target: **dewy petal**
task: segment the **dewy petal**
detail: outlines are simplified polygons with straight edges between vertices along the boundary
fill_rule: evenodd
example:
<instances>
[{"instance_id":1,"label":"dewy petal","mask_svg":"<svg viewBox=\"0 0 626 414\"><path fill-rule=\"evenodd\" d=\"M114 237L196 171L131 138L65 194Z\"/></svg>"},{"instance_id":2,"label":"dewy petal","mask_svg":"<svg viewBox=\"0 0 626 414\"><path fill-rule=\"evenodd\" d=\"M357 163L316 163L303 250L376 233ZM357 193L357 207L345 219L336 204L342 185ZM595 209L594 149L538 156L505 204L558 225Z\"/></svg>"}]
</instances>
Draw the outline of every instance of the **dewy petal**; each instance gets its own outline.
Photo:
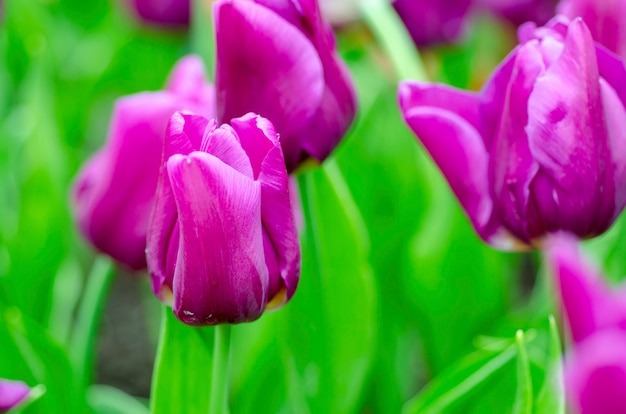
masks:
<instances>
[{"instance_id":1,"label":"dewy petal","mask_svg":"<svg viewBox=\"0 0 626 414\"><path fill-rule=\"evenodd\" d=\"M176 155L167 160L167 168L179 214L180 232L180 242L173 286L174 300L173 309L177 317L187 324L200 325L243 322L257 319L265 309L268 284L268 275L262 247L263 243L261 220L261 189L259 183L241 174L212 155L200 152L194 152L188 156Z\"/></svg>"},{"instance_id":2,"label":"dewy petal","mask_svg":"<svg viewBox=\"0 0 626 414\"><path fill-rule=\"evenodd\" d=\"M562 53L537 80L528 102L529 120L527 129L530 151L542 170L550 179L555 187L553 197L560 213L549 226L570 230L581 236L589 236L604 231L613 215L614 205L614 186L612 180L611 157L600 90L598 68L596 62L595 49L591 36L581 19L577 19L570 24ZM597 222L600 217L603 221Z\"/></svg>"},{"instance_id":3,"label":"dewy petal","mask_svg":"<svg viewBox=\"0 0 626 414\"><path fill-rule=\"evenodd\" d=\"M253 111L271 120L280 134L283 151L289 165L296 165L301 151L299 134L306 128L319 107L324 89L324 73L322 64L315 48L309 39L295 27L267 8L245 0L233 0L228 2L219 2L214 4L217 54L216 81L218 116L219 122L227 122L231 119Z\"/></svg>"},{"instance_id":4,"label":"dewy petal","mask_svg":"<svg viewBox=\"0 0 626 414\"><path fill-rule=\"evenodd\" d=\"M572 235L558 234L547 239L545 244L547 257L553 274L556 279L555 284L558 289L561 305L567 319L571 335L574 342L578 343L601 329L613 326L619 326L623 315L622 307L605 285L600 274L584 262L577 247L576 239Z\"/></svg>"},{"instance_id":5,"label":"dewy petal","mask_svg":"<svg viewBox=\"0 0 626 414\"><path fill-rule=\"evenodd\" d=\"M539 42L535 40L531 40L520 47L515 55L515 61L510 79L506 89L507 93L502 110L502 120L496 133L490 154L489 174L492 187L496 213L509 230L518 238L526 243L530 242L526 228L526 214L529 198L529 186L537 171L537 166L531 155L528 145L528 140L525 128L528 122L528 98L532 90L536 78L544 69Z\"/></svg>"},{"instance_id":6,"label":"dewy petal","mask_svg":"<svg viewBox=\"0 0 626 414\"><path fill-rule=\"evenodd\" d=\"M0 412L8 411L17 406L26 399L31 389L23 382L4 379L0 379Z\"/></svg>"},{"instance_id":7,"label":"dewy petal","mask_svg":"<svg viewBox=\"0 0 626 414\"><path fill-rule=\"evenodd\" d=\"M626 339L626 331L614 329L599 332L577 345L567 356L564 369L564 374L566 394L571 407L578 413L585 414L626 413L626 399L623 394L626 389Z\"/></svg>"},{"instance_id":8,"label":"dewy petal","mask_svg":"<svg viewBox=\"0 0 626 414\"><path fill-rule=\"evenodd\" d=\"M399 88L400 107L406 122L424 145L442 172L473 223L478 233L487 241L497 230L492 222L492 201L489 196L487 174L488 156L481 137L475 126L478 119L478 98L470 93L439 86L409 82L402 82Z\"/></svg>"},{"instance_id":9,"label":"dewy petal","mask_svg":"<svg viewBox=\"0 0 626 414\"><path fill-rule=\"evenodd\" d=\"M111 124L107 147L97 156L97 160L90 164L79 174L75 188L75 201L79 224L87 236L96 247L133 269L140 269L146 267L145 254L145 243L149 214L153 201L161 158L162 140L169 116L176 110L176 101L167 92L143 93L119 99L116 103Z\"/></svg>"}]
</instances>

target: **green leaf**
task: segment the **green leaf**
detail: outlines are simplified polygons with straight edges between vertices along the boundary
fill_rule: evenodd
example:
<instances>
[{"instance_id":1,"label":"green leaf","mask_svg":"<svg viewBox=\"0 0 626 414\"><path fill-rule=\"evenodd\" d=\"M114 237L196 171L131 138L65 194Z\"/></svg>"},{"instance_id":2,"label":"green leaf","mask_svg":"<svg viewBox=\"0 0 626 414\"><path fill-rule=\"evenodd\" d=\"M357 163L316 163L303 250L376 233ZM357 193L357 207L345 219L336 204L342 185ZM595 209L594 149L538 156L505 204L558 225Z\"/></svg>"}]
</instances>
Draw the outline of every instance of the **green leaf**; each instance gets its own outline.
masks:
<instances>
[{"instance_id":1,"label":"green leaf","mask_svg":"<svg viewBox=\"0 0 626 414\"><path fill-rule=\"evenodd\" d=\"M212 362L214 328L199 328L188 326L177 320L169 307L164 305L162 315L162 327L153 376L151 410L153 414L167 414L179 412L184 409L185 414L205 414L209 412Z\"/></svg>"},{"instance_id":2,"label":"green leaf","mask_svg":"<svg viewBox=\"0 0 626 414\"><path fill-rule=\"evenodd\" d=\"M532 414L533 406L533 391L529 359L525 344L524 334L522 330L518 330L515 337L515 343L517 351L517 391L513 411L514 414Z\"/></svg>"},{"instance_id":3,"label":"green leaf","mask_svg":"<svg viewBox=\"0 0 626 414\"><path fill-rule=\"evenodd\" d=\"M402 414L417 414L440 413L482 385L495 373L501 369L511 361L517 352L515 344L511 344L502 350L497 352L481 349L465 357L444 371L424 388L419 394L405 404Z\"/></svg>"},{"instance_id":4,"label":"green leaf","mask_svg":"<svg viewBox=\"0 0 626 414\"><path fill-rule=\"evenodd\" d=\"M535 414L565 414L565 397L563 381L563 373L562 354L560 337L557 325L554 316L549 316L550 343L550 347L546 364L546 376L537 400L535 410Z\"/></svg>"},{"instance_id":5,"label":"green leaf","mask_svg":"<svg viewBox=\"0 0 626 414\"><path fill-rule=\"evenodd\" d=\"M376 340L377 306L371 270L368 264L368 246L367 233L339 170L333 162L329 161L320 169L304 174L300 179L306 225L302 242L303 264L301 282L295 297L280 313L286 333L277 333L285 342L284 365L288 378L300 378L299 390L292 390L291 396L305 395L312 412L336 412L347 413L359 411L365 381L370 368ZM297 375L290 369L294 363Z\"/></svg>"},{"instance_id":6,"label":"green leaf","mask_svg":"<svg viewBox=\"0 0 626 414\"><path fill-rule=\"evenodd\" d=\"M137 399L118 389L107 385L93 385L88 389L87 396L88 403L92 410L97 414L149 414L149 408Z\"/></svg>"}]
</instances>

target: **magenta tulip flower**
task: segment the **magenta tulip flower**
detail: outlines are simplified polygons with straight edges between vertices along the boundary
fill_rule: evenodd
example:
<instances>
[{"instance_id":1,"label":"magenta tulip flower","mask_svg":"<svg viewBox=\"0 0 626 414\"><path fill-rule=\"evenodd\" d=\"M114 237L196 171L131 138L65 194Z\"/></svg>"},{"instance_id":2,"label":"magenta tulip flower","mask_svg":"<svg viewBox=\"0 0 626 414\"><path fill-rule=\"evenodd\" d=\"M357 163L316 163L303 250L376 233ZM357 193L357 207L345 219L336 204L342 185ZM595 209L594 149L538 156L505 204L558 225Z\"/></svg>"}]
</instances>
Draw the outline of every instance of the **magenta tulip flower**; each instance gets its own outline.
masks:
<instances>
[{"instance_id":1,"label":"magenta tulip flower","mask_svg":"<svg viewBox=\"0 0 626 414\"><path fill-rule=\"evenodd\" d=\"M146 22L166 26L185 26L189 24L190 18L190 0L131 0L130 3L137 15Z\"/></svg>"},{"instance_id":2,"label":"magenta tulip flower","mask_svg":"<svg viewBox=\"0 0 626 414\"><path fill-rule=\"evenodd\" d=\"M164 148L164 164L160 175L156 201L148 236L148 265L155 294L164 302L171 303L175 314L182 322L192 325L209 325L250 321L257 319L265 309L280 306L292 297L299 279L300 261L299 241L290 201L288 177L277 133L269 121L251 113L218 127L216 122L191 113L176 113L170 121Z\"/></svg>"},{"instance_id":3,"label":"magenta tulip flower","mask_svg":"<svg viewBox=\"0 0 626 414\"><path fill-rule=\"evenodd\" d=\"M439 43L450 43L454 42L463 34L466 17L470 9L471 0L396 0L391 3L404 23L415 44L420 47L427 46Z\"/></svg>"},{"instance_id":4,"label":"magenta tulip flower","mask_svg":"<svg viewBox=\"0 0 626 414\"><path fill-rule=\"evenodd\" d=\"M557 8L557 12L571 18L581 17L585 22L595 40L623 58L626 58L626 27L623 25L626 20L626 0L561 0Z\"/></svg>"},{"instance_id":5,"label":"magenta tulip flower","mask_svg":"<svg viewBox=\"0 0 626 414\"><path fill-rule=\"evenodd\" d=\"M555 14L555 10L558 0L477 0L478 7L485 9L494 14L508 21L517 26L529 21L541 25L547 23Z\"/></svg>"},{"instance_id":6,"label":"magenta tulip flower","mask_svg":"<svg viewBox=\"0 0 626 414\"><path fill-rule=\"evenodd\" d=\"M321 161L328 156L346 132L354 119L356 107L355 92L348 72L338 56L332 33L321 17L319 7L316 0L218 0L214 5L217 53L216 64L216 81L218 121L224 123L247 112L255 112L271 120L279 134L288 171L293 171L305 158L312 157Z\"/></svg>"},{"instance_id":7,"label":"magenta tulip flower","mask_svg":"<svg viewBox=\"0 0 626 414\"><path fill-rule=\"evenodd\" d=\"M26 400L31 389L23 382L4 379L0 379L0 412L6 412L16 407Z\"/></svg>"},{"instance_id":8,"label":"magenta tulip flower","mask_svg":"<svg viewBox=\"0 0 626 414\"><path fill-rule=\"evenodd\" d=\"M441 169L479 234L487 242L502 248L536 245L546 233L564 230L586 239L602 233L611 225L626 203L626 86L626 71L619 57L595 45L584 22L579 19L570 22L555 17L546 27L538 28L531 24L523 25L519 30L520 43L497 69L480 93L463 91L443 85L405 81L399 87L399 101L404 118Z\"/></svg>"},{"instance_id":9,"label":"magenta tulip flower","mask_svg":"<svg viewBox=\"0 0 626 414\"><path fill-rule=\"evenodd\" d=\"M626 413L626 400L624 396L626 392L626 290L622 287L612 291L602 279L601 275L584 261L577 249L576 240L573 236L558 235L547 240L547 257L556 279L556 286L567 323L574 343L565 360L564 374L567 397L574 412L582 414Z\"/></svg>"},{"instance_id":10,"label":"magenta tulip flower","mask_svg":"<svg viewBox=\"0 0 626 414\"><path fill-rule=\"evenodd\" d=\"M77 176L73 190L73 201L76 219L83 235L98 249L134 270L146 268L145 250L147 226L155 194L166 127L169 119L177 110L193 110L208 116L214 116L214 91L211 85L206 83L203 64L198 57L190 56L181 60L174 69L164 91L139 93L119 99L115 105L106 145L88 161Z\"/></svg>"}]
</instances>

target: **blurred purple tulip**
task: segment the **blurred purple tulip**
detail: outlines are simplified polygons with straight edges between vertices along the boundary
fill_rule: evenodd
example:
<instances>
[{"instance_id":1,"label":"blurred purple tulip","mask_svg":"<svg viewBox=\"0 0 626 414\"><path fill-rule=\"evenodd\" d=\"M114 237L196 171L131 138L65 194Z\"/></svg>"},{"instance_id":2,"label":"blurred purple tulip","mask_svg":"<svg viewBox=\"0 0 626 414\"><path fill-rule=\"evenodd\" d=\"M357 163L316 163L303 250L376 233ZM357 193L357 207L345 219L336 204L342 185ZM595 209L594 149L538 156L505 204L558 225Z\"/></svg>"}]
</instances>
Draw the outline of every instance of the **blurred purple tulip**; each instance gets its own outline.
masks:
<instances>
[{"instance_id":1,"label":"blurred purple tulip","mask_svg":"<svg viewBox=\"0 0 626 414\"><path fill-rule=\"evenodd\" d=\"M623 287L616 291L611 291L603 281L601 275L584 261L577 248L576 239L572 236L559 235L547 240L547 257L556 279L556 283L564 313L574 343L565 361L564 375L567 397L574 412L582 414L626 413L626 400L623 396L626 392L626 291Z\"/></svg>"},{"instance_id":2,"label":"blurred purple tulip","mask_svg":"<svg viewBox=\"0 0 626 414\"><path fill-rule=\"evenodd\" d=\"M534 245L547 233L562 230L571 232L584 239L605 232L626 204L626 87L626 69L617 56L594 44L587 28L580 18L570 22L557 17L540 29L528 23L519 30L520 43L496 70L481 92L462 91L443 85L404 81L399 88L399 101L404 118L437 163L482 238L497 247L506 248Z\"/></svg>"},{"instance_id":3,"label":"blurred purple tulip","mask_svg":"<svg viewBox=\"0 0 626 414\"><path fill-rule=\"evenodd\" d=\"M75 180L73 191L74 212L81 232L95 247L134 270L146 268L145 254L147 225L155 194L162 153L163 141L168 120L174 112L185 109L192 110L207 116L214 116L214 88L205 81L204 66L197 56L188 56L180 61L173 70L165 90L156 92L145 92L121 98L115 104L107 141L104 147L85 164Z\"/></svg>"},{"instance_id":4,"label":"blurred purple tulip","mask_svg":"<svg viewBox=\"0 0 626 414\"><path fill-rule=\"evenodd\" d=\"M22 403L29 395L30 389L24 382L4 379L0 379L0 412L8 411Z\"/></svg>"},{"instance_id":5,"label":"blurred purple tulip","mask_svg":"<svg viewBox=\"0 0 626 414\"><path fill-rule=\"evenodd\" d=\"M570 18L581 17L585 22L595 40L623 58L626 58L626 28L624 24L626 21L626 0L561 0L557 8L557 12Z\"/></svg>"},{"instance_id":6,"label":"blurred purple tulip","mask_svg":"<svg viewBox=\"0 0 626 414\"><path fill-rule=\"evenodd\" d=\"M217 53L216 65L216 82L218 121L223 123L248 112L255 112L271 120L279 134L288 172L296 169L299 163L310 156L321 161L328 156L346 132L354 119L356 107L355 92L348 72L337 54L334 38L330 29L322 20L316 0L219 0L214 5Z\"/></svg>"},{"instance_id":7,"label":"blurred purple tulip","mask_svg":"<svg viewBox=\"0 0 626 414\"><path fill-rule=\"evenodd\" d=\"M463 33L466 15L468 14L472 0L396 0L391 3L407 28L416 45L420 47L440 43L450 43L456 41Z\"/></svg>"},{"instance_id":8,"label":"blurred purple tulip","mask_svg":"<svg viewBox=\"0 0 626 414\"><path fill-rule=\"evenodd\" d=\"M529 21L541 25L547 23L555 14L555 10L558 0L477 0L477 7L485 9L497 16L499 16L517 26Z\"/></svg>"},{"instance_id":9,"label":"blurred purple tulip","mask_svg":"<svg viewBox=\"0 0 626 414\"><path fill-rule=\"evenodd\" d=\"M299 279L300 263L299 241L290 201L288 177L278 137L271 123L266 119L254 114L248 114L221 126L201 116L188 113L176 113L169 122L164 149L164 167L161 171L156 200L148 236L148 265L155 294L164 302L171 303L176 316L185 323L192 325L209 325L257 320L266 308L280 306L292 297Z\"/></svg>"},{"instance_id":10,"label":"blurred purple tulip","mask_svg":"<svg viewBox=\"0 0 626 414\"><path fill-rule=\"evenodd\" d=\"M190 0L131 0L130 3L137 15L146 22L160 25L171 26L185 26L189 24L190 20Z\"/></svg>"}]
</instances>

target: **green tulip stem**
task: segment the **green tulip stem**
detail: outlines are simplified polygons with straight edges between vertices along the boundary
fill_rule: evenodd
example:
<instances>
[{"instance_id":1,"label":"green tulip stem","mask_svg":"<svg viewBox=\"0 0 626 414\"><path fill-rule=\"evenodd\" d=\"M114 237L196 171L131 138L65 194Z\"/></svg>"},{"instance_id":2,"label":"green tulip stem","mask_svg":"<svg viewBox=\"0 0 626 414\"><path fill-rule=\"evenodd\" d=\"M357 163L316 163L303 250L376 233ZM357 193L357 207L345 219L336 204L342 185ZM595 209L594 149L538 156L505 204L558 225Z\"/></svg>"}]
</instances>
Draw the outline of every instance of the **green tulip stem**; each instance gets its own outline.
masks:
<instances>
[{"instance_id":1,"label":"green tulip stem","mask_svg":"<svg viewBox=\"0 0 626 414\"><path fill-rule=\"evenodd\" d=\"M191 49L202 58L205 64L209 79L214 79L215 43L215 39L213 18L212 5L213 1L209 0L192 0L191 27Z\"/></svg>"},{"instance_id":2,"label":"green tulip stem","mask_svg":"<svg viewBox=\"0 0 626 414\"><path fill-rule=\"evenodd\" d=\"M96 335L101 319L103 309L113 280L116 273L116 267L113 261L105 256L98 256L87 279L82 299L78 309L76 325L72 333L70 345L73 366L77 376L78 385L82 389L86 388L92 380L94 360L94 350Z\"/></svg>"},{"instance_id":3,"label":"green tulip stem","mask_svg":"<svg viewBox=\"0 0 626 414\"><path fill-rule=\"evenodd\" d=\"M230 364L230 349L231 325L225 324L215 326L214 352L213 359L213 367L211 381L211 397L209 410L209 414L224 414L228 412L228 391Z\"/></svg>"},{"instance_id":4,"label":"green tulip stem","mask_svg":"<svg viewBox=\"0 0 626 414\"><path fill-rule=\"evenodd\" d=\"M423 81L427 80L426 72L419 53L409 34L400 18L392 7L388 0L364 0L360 2L361 6L361 12L364 20L372 32L374 36L389 58L399 79L402 80L409 79Z\"/></svg>"}]
</instances>

